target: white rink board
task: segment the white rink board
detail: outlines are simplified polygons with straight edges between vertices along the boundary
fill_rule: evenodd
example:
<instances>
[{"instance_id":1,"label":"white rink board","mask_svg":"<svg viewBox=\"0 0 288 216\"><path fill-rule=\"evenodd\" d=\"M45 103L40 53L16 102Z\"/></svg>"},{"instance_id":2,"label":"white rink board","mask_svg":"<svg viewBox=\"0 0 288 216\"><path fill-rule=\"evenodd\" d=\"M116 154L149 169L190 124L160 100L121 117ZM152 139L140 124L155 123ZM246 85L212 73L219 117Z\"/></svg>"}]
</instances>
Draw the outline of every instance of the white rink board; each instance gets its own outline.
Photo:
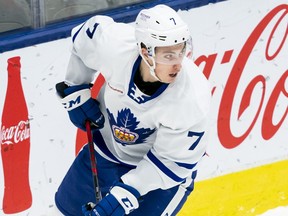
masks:
<instances>
[{"instance_id":1,"label":"white rink board","mask_svg":"<svg viewBox=\"0 0 288 216\"><path fill-rule=\"evenodd\" d=\"M200 165L199 180L269 163L279 160L288 159L287 133L288 129L287 110L288 102L287 98L288 86L287 72L288 66L288 46L287 29L288 17L287 13L288 7L286 0L230 0L186 11L178 12L189 25L192 33L194 48L194 61L204 56L216 59L207 65L211 65L211 72L209 79L212 87L216 87L213 96L211 117L210 140L208 151L209 157L205 157ZM63 80L69 57L70 43L70 38L67 38L0 54L0 117L3 108L7 85L7 59L16 56L21 56L22 84L29 112L31 131L30 168L30 183L33 199L32 207L26 211L15 215L48 215L50 207L54 205L54 194L57 188L75 156L75 141L77 129L71 124L66 112L57 99L54 86L58 82ZM235 91L229 94L224 100L232 107L231 119L226 119L234 137L242 137L247 132L241 143L232 148L225 148L219 138L218 121L223 121L218 115L224 92L229 80L236 62L243 66ZM250 82L258 76L264 77L266 87L264 89L260 82L253 89L251 99L241 117L237 119L242 97ZM264 113L269 108L273 109L272 122L276 126L282 118L284 119L278 130L267 140L262 136L262 127L269 131L267 120L263 120ZM281 92L274 109L268 105L270 97L275 89L286 91L286 96ZM271 11L277 11L277 7L286 3L286 15L279 21L284 13L283 9L267 19ZM0 185L4 185L4 181L2 169L2 160L0 160ZM0 200L2 200L4 187L0 186ZM277 84L281 77L285 80L284 85ZM225 61L224 54L228 55L230 50L231 58ZM268 23L261 25L261 32L259 25L264 18ZM253 120L259 107L259 114L253 123ZM261 93L265 92L261 107ZM239 74L235 73L232 77L234 81ZM232 145L234 141L229 142L224 145ZM204 63L199 67L204 70ZM232 101L231 94L235 95ZM0 209L0 215L4 214ZM267 50L268 56L264 55ZM241 105L245 107L245 102Z\"/></svg>"}]
</instances>

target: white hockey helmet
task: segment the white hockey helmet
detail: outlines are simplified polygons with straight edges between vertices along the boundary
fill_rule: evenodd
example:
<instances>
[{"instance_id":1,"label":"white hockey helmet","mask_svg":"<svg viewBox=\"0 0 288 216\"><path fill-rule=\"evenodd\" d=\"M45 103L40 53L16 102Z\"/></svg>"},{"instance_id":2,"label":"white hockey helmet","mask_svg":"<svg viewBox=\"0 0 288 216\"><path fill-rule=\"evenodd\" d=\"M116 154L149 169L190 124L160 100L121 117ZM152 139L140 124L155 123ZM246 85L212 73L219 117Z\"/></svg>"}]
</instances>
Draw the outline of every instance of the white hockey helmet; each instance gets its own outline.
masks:
<instances>
[{"instance_id":1,"label":"white hockey helmet","mask_svg":"<svg viewBox=\"0 0 288 216\"><path fill-rule=\"evenodd\" d=\"M146 47L150 56L155 56L155 47L171 46L191 40L191 36L187 25L180 17L175 10L165 5L158 5L152 8L141 10L138 15L135 22L135 35L139 48L142 42Z\"/></svg>"}]
</instances>

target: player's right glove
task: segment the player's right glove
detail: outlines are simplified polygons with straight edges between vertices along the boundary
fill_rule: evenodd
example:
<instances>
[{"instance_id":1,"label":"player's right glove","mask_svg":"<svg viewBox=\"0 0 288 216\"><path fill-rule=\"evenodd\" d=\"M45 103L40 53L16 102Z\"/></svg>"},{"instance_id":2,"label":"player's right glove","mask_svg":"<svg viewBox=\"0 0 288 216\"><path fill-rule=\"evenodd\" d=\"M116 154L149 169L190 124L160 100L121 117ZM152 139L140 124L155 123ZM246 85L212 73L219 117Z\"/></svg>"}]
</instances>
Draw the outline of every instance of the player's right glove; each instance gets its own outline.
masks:
<instances>
[{"instance_id":1,"label":"player's right glove","mask_svg":"<svg viewBox=\"0 0 288 216\"><path fill-rule=\"evenodd\" d=\"M105 197L96 205L95 204L90 202L82 206L82 211L85 216L122 216L127 215L131 212L139 207L138 199L140 196L140 194L135 188L120 182L116 184L115 185Z\"/></svg>"},{"instance_id":2,"label":"player's right glove","mask_svg":"<svg viewBox=\"0 0 288 216\"><path fill-rule=\"evenodd\" d=\"M91 129L92 131L100 129L104 127L105 120L103 115L99 107L99 102L91 97L91 85L87 84L78 85L74 86L69 86L63 82L59 82L61 83L56 84L56 88L57 92L61 99L61 103L63 104L65 109L68 111L69 117L73 124L77 127L85 131L86 131L85 123L88 119L91 123Z\"/></svg>"}]
</instances>

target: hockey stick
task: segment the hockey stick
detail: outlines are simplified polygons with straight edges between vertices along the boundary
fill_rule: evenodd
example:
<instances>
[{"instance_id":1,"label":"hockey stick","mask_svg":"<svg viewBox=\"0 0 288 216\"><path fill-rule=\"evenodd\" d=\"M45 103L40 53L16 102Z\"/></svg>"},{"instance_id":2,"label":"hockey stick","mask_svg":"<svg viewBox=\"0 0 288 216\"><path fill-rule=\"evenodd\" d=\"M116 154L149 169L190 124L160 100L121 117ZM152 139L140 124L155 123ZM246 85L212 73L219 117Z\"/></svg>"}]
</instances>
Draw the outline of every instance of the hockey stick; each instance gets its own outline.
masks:
<instances>
[{"instance_id":1,"label":"hockey stick","mask_svg":"<svg viewBox=\"0 0 288 216\"><path fill-rule=\"evenodd\" d=\"M96 201L96 205L102 198L99 184L97 171L96 160L94 152L94 148L93 137L91 130L90 123L89 121L86 121L86 128L88 140L89 150L90 156L90 160L92 173L94 188L95 195Z\"/></svg>"}]
</instances>

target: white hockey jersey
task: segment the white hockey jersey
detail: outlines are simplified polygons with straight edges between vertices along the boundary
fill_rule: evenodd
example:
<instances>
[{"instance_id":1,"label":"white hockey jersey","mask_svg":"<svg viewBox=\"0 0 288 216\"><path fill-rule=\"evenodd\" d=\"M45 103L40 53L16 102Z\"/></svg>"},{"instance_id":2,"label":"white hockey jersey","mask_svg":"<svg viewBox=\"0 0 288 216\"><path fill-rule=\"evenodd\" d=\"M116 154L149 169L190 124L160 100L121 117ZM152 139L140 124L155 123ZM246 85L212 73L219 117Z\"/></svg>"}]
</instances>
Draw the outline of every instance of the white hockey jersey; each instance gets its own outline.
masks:
<instances>
[{"instance_id":1,"label":"white hockey jersey","mask_svg":"<svg viewBox=\"0 0 288 216\"><path fill-rule=\"evenodd\" d=\"M134 34L134 26L127 24L114 22L111 18L104 16L95 16L83 24L73 29L72 34L73 46L72 53L66 76L66 83L74 85L92 82L97 71L101 72L106 81L98 97L101 109L106 119L104 128L100 132L107 146L94 145L96 149L105 159L136 167L122 177L123 182L134 187L143 195L152 190L160 188L165 189L181 184L191 177L196 165L205 153L206 143L204 136L207 126L208 115L211 95L207 80L198 68L190 59L184 58L181 71L174 82L170 84L164 84L151 96L146 95L139 90L132 79L140 64L141 60Z\"/></svg>"}]
</instances>

